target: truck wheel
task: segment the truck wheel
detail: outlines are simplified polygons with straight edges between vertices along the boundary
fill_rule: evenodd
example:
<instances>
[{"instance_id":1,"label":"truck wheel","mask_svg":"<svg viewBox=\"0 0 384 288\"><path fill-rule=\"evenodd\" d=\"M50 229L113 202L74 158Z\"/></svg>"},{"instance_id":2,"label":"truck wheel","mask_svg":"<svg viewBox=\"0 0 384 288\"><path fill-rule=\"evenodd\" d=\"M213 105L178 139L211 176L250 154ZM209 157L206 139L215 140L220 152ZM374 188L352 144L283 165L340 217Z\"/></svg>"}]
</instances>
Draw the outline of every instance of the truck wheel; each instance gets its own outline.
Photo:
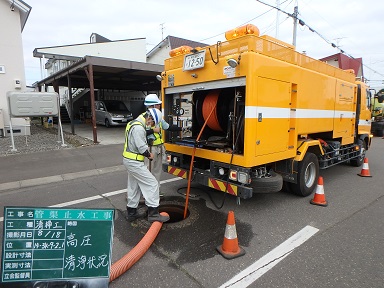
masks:
<instances>
[{"instance_id":1,"label":"truck wheel","mask_svg":"<svg viewBox=\"0 0 384 288\"><path fill-rule=\"evenodd\" d=\"M290 183L292 193L301 196L305 197L310 195L316 187L319 174L319 165L318 160L315 154L311 153L307 153L302 161L298 165L298 171L297 184L293 183Z\"/></svg>"},{"instance_id":2,"label":"truck wheel","mask_svg":"<svg viewBox=\"0 0 384 288\"><path fill-rule=\"evenodd\" d=\"M110 127L110 123L108 119L105 119L105 125L108 129Z\"/></svg>"},{"instance_id":3,"label":"truck wheel","mask_svg":"<svg viewBox=\"0 0 384 288\"><path fill-rule=\"evenodd\" d=\"M379 137L383 137L384 133L383 135L384 126L379 126L379 127L376 131L375 136Z\"/></svg>"},{"instance_id":4,"label":"truck wheel","mask_svg":"<svg viewBox=\"0 0 384 288\"><path fill-rule=\"evenodd\" d=\"M283 179L281 175L274 172L275 171L269 171L270 177L268 177L252 179L251 187L253 188L253 194L262 193L279 192L282 188L283 183Z\"/></svg>"},{"instance_id":5,"label":"truck wheel","mask_svg":"<svg viewBox=\"0 0 384 288\"><path fill-rule=\"evenodd\" d=\"M363 164L366 153L366 142L360 139L359 138L358 143L360 146L361 147L360 154L358 157L350 160L350 164L355 167L359 167Z\"/></svg>"}]
</instances>

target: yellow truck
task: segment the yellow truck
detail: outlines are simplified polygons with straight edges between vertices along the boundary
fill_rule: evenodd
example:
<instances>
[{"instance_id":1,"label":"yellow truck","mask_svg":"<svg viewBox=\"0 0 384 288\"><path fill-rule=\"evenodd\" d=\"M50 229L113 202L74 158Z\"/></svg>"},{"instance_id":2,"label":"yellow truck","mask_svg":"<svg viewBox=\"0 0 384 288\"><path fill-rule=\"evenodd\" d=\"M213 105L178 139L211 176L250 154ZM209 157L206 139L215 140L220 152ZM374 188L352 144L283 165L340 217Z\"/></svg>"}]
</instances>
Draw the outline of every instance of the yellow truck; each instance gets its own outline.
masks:
<instances>
[{"instance_id":1,"label":"yellow truck","mask_svg":"<svg viewBox=\"0 0 384 288\"><path fill-rule=\"evenodd\" d=\"M164 132L163 138L167 153L167 162L163 164L163 171L245 199L250 198L255 193L278 192L283 188L301 196L309 196L316 187L320 170L345 162L357 167L361 166L371 143L370 126L371 119L369 90L365 83L356 80L353 70L342 70L297 52L293 46L266 35L260 36L257 26L249 24L227 32L225 41L210 46L194 48L183 46L171 51L170 58L165 60L165 68L161 75L161 90L165 120L183 127L190 127L188 132Z\"/></svg>"}]
</instances>

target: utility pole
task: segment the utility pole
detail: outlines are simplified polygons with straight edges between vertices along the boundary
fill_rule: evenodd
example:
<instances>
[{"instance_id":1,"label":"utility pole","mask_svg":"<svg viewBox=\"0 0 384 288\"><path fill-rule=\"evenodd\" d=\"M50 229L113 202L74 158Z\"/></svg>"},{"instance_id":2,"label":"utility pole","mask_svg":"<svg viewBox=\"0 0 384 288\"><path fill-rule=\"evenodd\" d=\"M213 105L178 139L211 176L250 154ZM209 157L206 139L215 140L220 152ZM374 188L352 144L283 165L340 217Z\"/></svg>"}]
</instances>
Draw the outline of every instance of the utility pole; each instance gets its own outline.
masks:
<instances>
[{"instance_id":1,"label":"utility pole","mask_svg":"<svg viewBox=\"0 0 384 288\"><path fill-rule=\"evenodd\" d=\"M298 13L298 6L295 6L294 8L293 19L294 23L293 32L293 41L292 45L296 46L296 41L297 25L297 21L298 17L297 19Z\"/></svg>"}]
</instances>

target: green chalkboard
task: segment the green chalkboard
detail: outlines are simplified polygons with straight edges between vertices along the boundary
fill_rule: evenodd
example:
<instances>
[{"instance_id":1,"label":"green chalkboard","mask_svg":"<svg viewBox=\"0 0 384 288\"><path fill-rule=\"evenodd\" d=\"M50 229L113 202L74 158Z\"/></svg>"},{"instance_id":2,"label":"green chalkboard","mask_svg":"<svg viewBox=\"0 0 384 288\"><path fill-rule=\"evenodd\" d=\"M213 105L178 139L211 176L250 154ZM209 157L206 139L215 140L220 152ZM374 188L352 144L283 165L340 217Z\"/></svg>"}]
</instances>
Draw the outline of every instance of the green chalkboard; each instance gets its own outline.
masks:
<instances>
[{"instance_id":1,"label":"green chalkboard","mask_svg":"<svg viewBox=\"0 0 384 288\"><path fill-rule=\"evenodd\" d=\"M113 228L114 210L108 209L79 209L57 208L15 207L4 207L3 239L1 279L3 283L49 280L61 280L81 278L109 278L113 237Z\"/></svg>"}]
</instances>

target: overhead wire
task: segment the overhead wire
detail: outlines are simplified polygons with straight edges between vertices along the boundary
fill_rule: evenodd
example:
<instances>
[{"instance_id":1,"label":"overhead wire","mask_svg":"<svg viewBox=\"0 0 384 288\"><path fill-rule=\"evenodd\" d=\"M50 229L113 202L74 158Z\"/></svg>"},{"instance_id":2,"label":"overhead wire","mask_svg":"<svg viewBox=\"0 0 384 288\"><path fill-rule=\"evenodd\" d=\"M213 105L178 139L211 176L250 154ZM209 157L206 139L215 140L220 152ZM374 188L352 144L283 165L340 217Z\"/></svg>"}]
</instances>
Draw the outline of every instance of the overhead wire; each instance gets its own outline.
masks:
<instances>
[{"instance_id":1,"label":"overhead wire","mask_svg":"<svg viewBox=\"0 0 384 288\"><path fill-rule=\"evenodd\" d=\"M272 7L285 14L293 18L297 18L298 21L301 26L306 26L309 30L310 31L316 34L327 43L331 45L332 47L337 49L343 54L344 54L354 60L358 60L355 57L341 49L341 47L330 41L316 30L311 27L307 24L301 19L300 19L293 14L285 11L279 8L259 0L255 0L258 2L270 7ZM363 67L364 67L370 70L375 73L384 77L384 75L370 67L362 63ZM369 81L368 79L365 80Z\"/></svg>"},{"instance_id":2,"label":"overhead wire","mask_svg":"<svg viewBox=\"0 0 384 288\"><path fill-rule=\"evenodd\" d=\"M321 39L334 48L338 49L340 53L344 54L354 60L358 60L353 56L342 49L340 45L336 44L329 40L319 32L307 24L301 19L297 17L292 13L287 12L282 9L259 0L255 0L255 1L270 7L272 8L243 23L237 26L238 27L242 26L266 14L275 9L282 13L287 15L288 17L297 18L298 22L301 26L306 27L312 32L319 36ZM384 74L383 74L363 63L361 63L364 68L368 69L374 73L383 77L384 77ZM224 32L198 41L204 41L220 36L224 34ZM285 22L289 18L285 18L281 23L276 23L276 25L280 25ZM264 33L270 30L272 24L266 28ZM287 0L280 3L283 4L290 0ZM291 0L287 5L291 4L293 0ZM370 81L369 78L365 80ZM323 21L327 22L326 20Z\"/></svg>"}]
</instances>

